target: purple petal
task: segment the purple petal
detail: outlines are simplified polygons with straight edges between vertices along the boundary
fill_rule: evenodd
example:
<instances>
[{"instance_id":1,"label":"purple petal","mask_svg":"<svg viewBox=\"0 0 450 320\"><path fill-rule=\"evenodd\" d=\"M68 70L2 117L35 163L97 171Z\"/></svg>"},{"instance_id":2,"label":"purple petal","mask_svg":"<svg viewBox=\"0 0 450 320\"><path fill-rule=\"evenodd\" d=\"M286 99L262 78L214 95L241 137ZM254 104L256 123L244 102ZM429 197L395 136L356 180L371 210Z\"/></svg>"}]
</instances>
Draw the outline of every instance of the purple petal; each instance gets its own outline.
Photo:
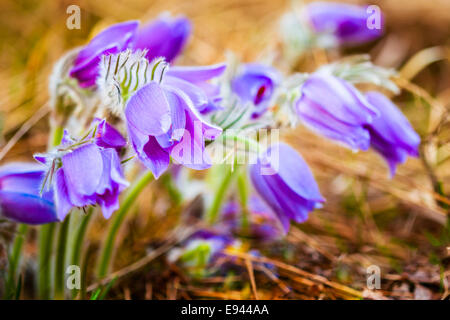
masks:
<instances>
[{"instance_id":1,"label":"purple petal","mask_svg":"<svg viewBox=\"0 0 450 320\"><path fill-rule=\"evenodd\" d=\"M306 220L309 212L315 208L317 203L325 201L321 195L317 185L311 172L307 165L299 154L289 146L284 144L280 144L271 147L261 156L258 164L250 166L250 176L256 190L277 215L287 233L291 219L297 222L302 222Z\"/></svg>"},{"instance_id":2,"label":"purple petal","mask_svg":"<svg viewBox=\"0 0 450 320\"><path fill-rule=\"evenodd\" d=\"M171 123L171 112L169 104L163 90L157 82L150 82L135 93L129 100L126 105L125 114L128 123L144 134L156 136L166 133L170 129Z\"/></svg>"},{"instance_id":3,"label":"purple petal","mask_svg":"<svg viewBox=\"0 0 450 320\"><path fill-rule=\"evenodd\" d=\"M270 100L275 88L280 80L280 77L277 71L273 68L268 66L257 64L248 64L243 67L241 71L232 81L232 90L245 102L249 101L256 105L258 105L269 100Z\"/></svg>"},{"instance_id":4,"label":"purple petal","mask_svg":"<svg viewBox=\"0 0 450 320\"><path fill-rule=\"evenodd\" d=\"M364 125L372 122L374 118L379 117L379 112L371 105L367 101L358 91L358 90L344 80L329 75L321 74L315 74L308 79L302 86L301 96L296 103L296 109L299 116L307 126L331 139L337 140L348 144L351 148L366 150L370 146L369 135Z\"/></svg>"},{"instance_id":5,"label":"purple petal","mask_svg":"<svg viewBox=\"0 0 450 320\"><path fill-rule=\"evenodd\" d=\"M211 160L205 149L203 130L203 124L200 120L193 119L191 115L187 112L186 117L186 125L183 136L180 142L175 145L171 150L170 155L177 162L189 168L197 170L201 170L209 168L212 165Z\"/></svg>"},{"instance_id":6,"label":"purple petal","mask_svg":"<svg viewBox=\"0 0 450 320\"><path fill-rule=\"evenodd\" d=\"M289 145L282 143L271 146L266 152L267 157L270 162L269 165L276 173L273 178L283 181L288 187L300 196L306 199L320 202L325 200L320 193L320 191L312 173L307 164L299 153ZM273 163L277 161L277 165Z\"/></svg>"},{"instance_id":7,"label":"purple petal","mask_svg":"<svg viewBox=\"0 0 450 320\"><path fill-rule=\"evenodd\" d=\"M61 168L56 171L55 177L55 202L57 210L57 214L59 221L63 221L72 208L73 206L69 197L66 180L63 169Z\"/></svg>"},{"instance_id":8,"label":"purple petal","mask_svg":"<svg viewBox=\"0 0 450 320\"><path fill-rule=\"evenodd\" d=\"M253 165L254 166L250 166L250 175L252 183L258 193L266 202L276 213L286 233L289 231L290 225L290 218L284 213L283 209L276 196L266 181L263 175L261 175L260 170L257 166Z\"/></svg>"},{"instance_id":9,"label":"purple petal","mask_svg":"<svg viewBox=\"0 0 450 320\"><path fill-rule=\"evenodd\" d=\"M62 157L63 170L66 182L68 186L69 192L73 192L77 196L81 197L94 194L99 184L102 177L103 167L103 160L98 146L92 144L88 144L80 147Z\"/></svg>"},{"instance_id":10,"label":"purple petal","mask_svg":"<svg viewBox=\"0 0 450 320\"><path fill-rule=\"evenodd\" d=\"M45 173L44 169L46 168L41 165L33 163L19 163L11 163L0 167L0 190L7 191L30 194L38 196L40 191L41 183L44 177Z\"/></svg>"},{"instance_id":11,"label":"purple petal","mask_svg":"<svg viewBox=\"0 0 450 320\"><path fill-rule=\"evenodd\" d=\"M170 62L178 56L185 46L188 38L191 32L191 25L188 19L181 17L176 18L162 17L151 22L140 29L137 34L133 46L136 49L147 49L148 51L146 58L151 61L153 59L157 57L164 57Z\"/></svg>"},{"instance_id":12,"label":"purple petal","mask_svg":"<svg viewBox=\"0 0 450 320\"><path fill-rule=\"evenodd\" d=\"M203 82L222 75L226 68L226 64L221 63L221 64L212 65L208 66L178 66L172 67L167 71L166 75L183 79L190 82L195 83Z\"/></svg>"},{"instance_id":13,"label":"purple petal","mask_svg":"<svg viewBox=\"0 0 450 320\"><path fill-rule=\"evenodd\" d=\"M375 130L385 139L404 148L412 155L418 155L418 147L420 143L420 137L414 130L407 118L403 114L387 97L380 93L372 91L366 93L366 97L371 104L380 112L380 117L375 120L369 125Z\"/></svg>"},{"instance_id":14,"label":"purple petal","mask_svg":"<svg viewBox=\"0 0 450 320\"><path fill-rule=\"evenodd\" d=\"M364 6L360 6L345 4L325 2L315 2L306 6L306 14L316 32L325 32L332 33L342 45L355 45L371 41L379 37L383 34L383 18L381 15L380 29L369 29L367 23L371 15Z\"/></svg>"},{"instance_id":15,"label":"purple petal","mask_svg":"<svg viewBox=\"0 0 450 320\"><path fill-rule=\"evenodd\" d=\"M119 151L122 148L126 146L126 142L125 138L121 135L119 131L109 124L107 123L105 119L102 120L97 118L93 120L93 125L97 125L97 129L96 134L95 141L97 145L106 148L114 148Z\"/></svg>"},{"instance_id":16,"label":"purple petal","mask_svg":"<svg viewBox=\"0 0 450 320\"><path fill-rule=\"evenodd\" d=\"M139 158L143 163L146 167L150 169L155 177L157 178L168 168L170 161L170 157L167 151L162 148L158 143L155 137L142 134L142 133L129 124L128 125L128 129L129 137L136 152Z\"/></svg>"},{"instance_id":17,"label":"purple petal","mask_svg":"<svg viewBox=\"0 0 450 320\"><path fill-rule=\"evenodd\" d=\"M38 196L23 193L4 191L0 189L0 216L20 223L33 224L33 225L54 222L58 220L53 203Z\"/></svg>"},{"instance_id":18,"label":"purple petal","mask_svg":"<svg viewBox=\"0 0 450 320\"><path fill-rule=\"evenodd\" d=\"M373 108L359 92L352 85L345 81L336 77L322 74L315 74L309 78L302 87L302 96L316 102L322 109L329 113L338 120L353 125L369 123L378 115L377 110Z\"/></svg>"},{"instance_id":19,"label":"purple petal","mask_svg":"<svg viewBox=\"0 0 450 320\"><path fill-rule=\"evenodd\" d=\"M96 193L100 195L108 191L112 192L116 191L120 192L124 190L129 184L124 177L123 172L121 166L120 159L115 150L111 149L101 149L101 154L103 161L103 169L102 178L98 186L97 185Z\"/></svg>"},{"instance_id":20,"label":"purple petal","mask_svg":"<svg viewBox=\"0 0 450 320\"><path fill-rule=\"evenodd\" d=\"M94 85L96 77L98 73L98 64L102 55L107 54L112 54L117 53L127 48L134 36L139 23L136 21L128 21L123 23L119 23L111 26L104 30L91 40L79 53L70 72L70 76L78 79L81 87L88 87Z\"/></svg>"},{"instance_id":21,"label":"purple petal","mask_svg":"<svg viewBox=\"0 0 450 320\"><path fill-rule=\"evenodd\" d=\"M366 126L369 131L371 139L371 145L376 151L382 155L388 164L390 169L391 177L395 175L397 164L404 163L408 155L416 157L420 154L418 150L420 143L420 137L414 130L408 120L394 104L386 97L380 93L376 92L368 92L366 96L369 102L380 111L380 117L376 119L370 124Z\"/></svg>"},{"instance_id":22,"label":"purple petal","mask_svg":"<svg viewBox=\"0 0 450 320\"><path fill-rule=\"evenodd\" d=\"M160 146L154 137L150 137L148 142L144 147L143 152L141 155L141 159L146 166L151 170L155 178L159 178L161 174L165 172L169 165L170 161L170 157L166 150L160 147Z\"/></svg>"},{"instance_id":23,"label":"purple petal","mask_svg":"<svg viewBox=\"0 0 450 320\"><path fill-rule=\"evenodd\" d=\"M164 85L169 88L176 88L182 91L187 95L194 105L199 111L205 108L209 102L208 98L205 92L199 87L182 79L174 77L166 76L164 79Z\"/></svg>"}]
</instances>

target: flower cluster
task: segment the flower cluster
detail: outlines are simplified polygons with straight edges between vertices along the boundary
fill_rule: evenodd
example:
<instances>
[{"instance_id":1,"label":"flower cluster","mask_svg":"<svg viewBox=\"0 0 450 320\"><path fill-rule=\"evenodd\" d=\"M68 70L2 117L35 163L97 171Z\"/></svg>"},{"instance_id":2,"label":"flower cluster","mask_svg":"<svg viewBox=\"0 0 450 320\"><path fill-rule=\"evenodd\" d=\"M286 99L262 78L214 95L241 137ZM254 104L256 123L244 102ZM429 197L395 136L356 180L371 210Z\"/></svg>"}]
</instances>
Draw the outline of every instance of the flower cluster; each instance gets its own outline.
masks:
<instances>
[{"instance_id":1,"label":"flower cluster","mask_svg":"<svg viewBox=\"0 0 450 320\"><path fill-rule=\"evenodd\" d=\"M175 66L171 65L185 46L191 30L190 22L184 17L173 18L166 15L140 28L138 20L118 23L102 31L85 46L74 53L67 69L57 69L76 98L71 100L91 104L90 108L80 109L85 121L79 121L75 113L70 115L74 128L64 133L60 144L35 157L41 164L36 166L20 165L0 169L1 215L12 220L34 224L63 220L72 209L98 205L107 219L119 208L119 197L129 184L125 177L124 164L135 158L157 178L164 174L172 163L196 170L208 169L214 165L209 148L225 145L224 159L230 157L238 172L243 172L241 184L251 189L249 198L244 190L238 203L236 192L223 210L219 207L227 194L224 189L232 182L232 175L225 172L210 210L212 219L219 215L227 232L221 235L199 234L192 237L178 257L187 265L196 267L208 264L229 242L228 235L243 233L250 237L269 241L278 239L287 233L291 224L305 222L312 211L323 206L325 200L310 168L299 152L287 144L272 140L265 148L263 135L251 135L246 131L250 128L274 132L283 128L287 118L291 124L299 122L319 134L356 151L372 148L387 161L392 177L398 164L404 162L408 156L418 156L419 137L401 111L385 96L378 91L361 92L357 83L368 82L377 87L389 87L391 73L370 63L358 68L348 62L334 62L312 73L285 75L267 62L217 64L206 66ZM317 36L330 35L339 46L359 44L374 40L382 35L382 28L367 28L367 9L362 7L319 3L306 6L303 18ZM230 141L240 143L256 155L256 162L241 164L234 156L236 145L228 146Z\"/></svg>"}]
</instances>

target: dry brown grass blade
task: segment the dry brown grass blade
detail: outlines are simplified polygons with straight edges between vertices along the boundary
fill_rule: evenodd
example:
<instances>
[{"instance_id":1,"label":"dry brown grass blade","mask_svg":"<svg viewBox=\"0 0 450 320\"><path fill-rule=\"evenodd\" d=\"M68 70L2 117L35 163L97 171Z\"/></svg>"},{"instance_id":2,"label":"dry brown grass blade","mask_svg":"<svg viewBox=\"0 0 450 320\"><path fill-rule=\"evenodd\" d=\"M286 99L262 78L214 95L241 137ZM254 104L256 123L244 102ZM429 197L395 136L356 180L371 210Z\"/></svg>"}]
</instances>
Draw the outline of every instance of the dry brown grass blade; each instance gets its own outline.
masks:
<instances>
[{"instance_id":1,"label":"dry brown grass blade","mask_svg":"<svg viewBox=\"0 0 450 320\"><path fill-rule=\"evenodd\" d=\"M255 280L253 266L251 261L247 259L245 259L245 263L249 276L251 284L252 291L253 293L254 299L259 300L259 298Z\"/></svg>"},{"instance_id":2,"label":"dry brown grass blade","mask_svg":"<svg viewBox=\"0 0 450 320\"><path fill-rule=\"evenodd\" d=\"M50 108L47 102L36 111L30 119L26 121L2 149L0 152L0 162L5 156L23 136L40 120L46 116L50 112Z\"/></svg>"},{"instance_id":3,"label":"dry brown grass blade","mask_svg":"<svg viewBox=\"0 0 450 320\"><path fill-rule=\"evenodd\" d=\"M362 298L362 292L356 290L346 286L329 280L322 276L316 275L280 261L264 257L256 257L245 253L235 252L230 252L226 251L226 255L227 254L233 257L237 257L246 260L250 260L255 262L271 264L281 269L291 272L329 287L337 290L346 294L350 296L358 299Z\"/></svg>"}]
</instances>

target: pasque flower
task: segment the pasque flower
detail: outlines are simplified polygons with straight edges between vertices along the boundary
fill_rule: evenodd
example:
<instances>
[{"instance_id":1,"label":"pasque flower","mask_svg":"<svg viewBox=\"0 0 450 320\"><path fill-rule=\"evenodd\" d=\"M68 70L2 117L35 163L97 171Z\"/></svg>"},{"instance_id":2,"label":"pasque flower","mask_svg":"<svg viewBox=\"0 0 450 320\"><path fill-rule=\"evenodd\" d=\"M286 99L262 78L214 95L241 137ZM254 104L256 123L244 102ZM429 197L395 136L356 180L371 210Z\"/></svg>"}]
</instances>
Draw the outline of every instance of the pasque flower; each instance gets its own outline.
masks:
<instances>
[{"instance_id":1,"label":"pasque flower","mask_svg":"<svg viewBox=\"0 0 450 320\"><path fill-rule=\"evenodd\" d=\"M269 106L269 104L274 92L280 81L280 76L277 70L271 67L260 64L248 64L243 65L237 76L232 79L231 86L234 93L245 103L251 102L256 107L253 115L257 116L263 113Z\"/></svg>"},{"instance_id":2,"label":"pasque flower","mask_svg":"<svg viewBox=\"0 0 450 320\"><path fill-rule=\"evenodd\" d=\"M138 29L139 21L129 21L112 25L101 32L90 41L78 54L70 71L70 76L76 78L80 86L84 88L95 86L99 71L99 64L103 55L107 55L116 54L127 49L136 50L146 50L146 57L150 60L156 57L165 57L167 61L172 61L183 49L190 34L191 27L189 21L183 17L171 18L167 16L163 16Z\"/></svg>"},{"instance_id":3,"label":"pasque flower","mask_svg":"<svg viewBox=\"0 0 450 320\"><path fill-rule=\"evenodd\" d=\"M373 40L381 36L383 32L383 18L380 11L380 17L372 17L373 12L368 11L366 7L348 4L324 2L313 2L306 6L305 11L305 15L311 26L316 32L332 34L339 44L344 45L355 45L365 43ZM369 20L378 19L379 21L374 20L373 23Z\"/></svg>"},{"instance_id":4,"label":"pasque flower","mask_svg":"<svg viewBox=\"0 0 450 320\"><path fill-rule=\"evenodd\" d=\"M254 187L260 196L275 213L282 224L286 233L289 229L291 219L298 223L306 221L309 212L320 206L321 203L325 201L320 192L312 173L303 158L293 148L286 144L281 143L272 146L265 151L259 158L257 164L250 165L250 176Z\"/></svg>"},{"instance_id":5,"label":"pasque flower","mask_svg":"<svg viewBox=\"0 0 450 320\"><path fill-rule=\"evenodd\" d=\"M101 56L107 54L114 54L122 51L129 47L134 37L139 24L138 21L129 21L121 23L115 24L102 31L89 42L78 54L70 71L70 76L76 78L80 86L84 88L94 86L99 69L99 64L101 60Z\"/></svg>"},{"instance_id":6,"label":"pasque flower","mask_svg":"<svg viewBox=\"0 0 450 320\"><path fill-rule=\"evenodd\" d=\"M183 17L178 17L174 18L167 15L163 15L158 18L141 27L137 32L135 40L133 42L133 49L147 49L146 58L150 61L155 58L160 57L164 57L169 62L173 61L181 52L185 46L191 32L191 24L187 18Z\"/></svg>"},{"instance_id":7,"label":"pasque flower","mask_svg":"<svg viewBox=\"0 0 450 320\"><path fill-rule=\"evenodd\" d=\"M408 120L396 106L385 96L378 92L372 91L365 94L369 103L379 111L380 117L375 119L372 123L366 126L369 131L371 139L371 147L381 154L389 165L391 176L395 175L396 168L397 164L405 162L408 156L418 157L419 153L418 149L420 142L420 138L411 125Z\"/></svg>"},{"instance_id":8,"label":"pasque flower","mask_svg":"<svg viewBox=\"0 0 450 320\"><path fill-rule=\"evenodd\" d=\"M211 160L205 149L205 140L213 140L222 132L220 128L206 122L198 112L208 107L211 102L208 95L210 84L205 81L220 74L224 71L225 65L215 65L207 67L184 67L174 68L165 73L161 70L151 81L136 91L129 99L125 107L125 116L130 140L140 160L158 177L167 169L171 158L180 164L193 169L200 170L205 169L211 166Z\"/></svg>"},{"instance_id":9,"label":"pasque flower","mask_svg":"<svg viewBox=\"0 0 450 320\"><path fill-rule=\"evenodd\" d=\"M109 218L114 211L119 208L118 195L129 185L123 175L120 160L116 149L124 146L124 139L119 137L119 133L103 120L95 125L92 132L87 137L80 141L75 141L70 138L67 132L64 133L62 144L51 153L45 156L39 155L35 158L39 161L45 161L49 167L48 175L44 181L44 185L50 181L54 191L58 218L62 221L73 207L82 207L99 204L105 218ZM121 147L119 142L123 140L123 144Z\"/></svg>"},{"instance_id":10,"label":"pasque flower","mask_svg":"<svg viewBox=\"0 0 450 320\"><path fill-rule=\"evenodd\" d=\"M264 241L271 241L279 238L284 234L284 230L280 226L278 218L271 208L258 196L254 194L249 197L245 213L243 213L244 209L237 201L229 201L224 207L222 213L222 219L224 223L224 227L232 232L238 234L243 233L247 236ZM248 222L248 226L244 229L242 222L242 214L247 214Z\"/></svg>"},{"instance_id":11,"label":"pasque flower","mask_svg":"<svg viewBox=\"0 0 450 320\"><path fill-rule=\"evenodd\" d=\"M11 163L0 167L0 217L10 219L17 222L29 224L43 224L57 221L56 211L53 201L53 195L52 191L44 192L41 196L40 192L42 180L45 174L45 169L42 165L30 163Z\"/></svg>"},{"instance_id":12,"label":"pasque flower","mask_svg":"<svg viewBox=\"0 0 450 320\"><path fill-rule=\"evenodd\" d=\"M370 136L366 125L372 123L373 119L379 116L378 111L368 103L365 97L352 85L344 80L331 75L316 73L309 77L302 86L300 96L296 103L296 109L297 113L304 124L315 131L329 138L343 143L355 150L359 149L366 150L370 147Z\"/></svg>"}]
</instances>

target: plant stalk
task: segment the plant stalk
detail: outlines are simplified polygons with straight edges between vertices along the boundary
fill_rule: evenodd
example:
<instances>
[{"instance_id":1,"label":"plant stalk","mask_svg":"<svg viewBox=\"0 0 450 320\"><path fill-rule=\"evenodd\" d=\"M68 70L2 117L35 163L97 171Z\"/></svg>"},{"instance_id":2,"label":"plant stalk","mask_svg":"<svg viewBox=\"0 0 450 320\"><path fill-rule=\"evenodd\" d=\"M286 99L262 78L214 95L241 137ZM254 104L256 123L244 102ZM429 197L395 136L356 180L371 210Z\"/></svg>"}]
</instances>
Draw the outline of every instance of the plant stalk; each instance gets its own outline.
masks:
<instances>
[{"instance_id":1,"label":"plant stalk","mask_svg":"<svg viewBox=\"0 0 450 320\"><path fill-rule=\"evenodd\" d=\"M128 192L125 196L123 200L122 204L118 211L114 214L109 230L102 249L98 263L97 275L99 279L104 278L107 274L110 267L110 263L112 255L116 237L119 229L127 213L134 203L139 195L143 190L153 179L153 174L149 171L141 176L130 188Z\"/></svg>"}]
</instances>

